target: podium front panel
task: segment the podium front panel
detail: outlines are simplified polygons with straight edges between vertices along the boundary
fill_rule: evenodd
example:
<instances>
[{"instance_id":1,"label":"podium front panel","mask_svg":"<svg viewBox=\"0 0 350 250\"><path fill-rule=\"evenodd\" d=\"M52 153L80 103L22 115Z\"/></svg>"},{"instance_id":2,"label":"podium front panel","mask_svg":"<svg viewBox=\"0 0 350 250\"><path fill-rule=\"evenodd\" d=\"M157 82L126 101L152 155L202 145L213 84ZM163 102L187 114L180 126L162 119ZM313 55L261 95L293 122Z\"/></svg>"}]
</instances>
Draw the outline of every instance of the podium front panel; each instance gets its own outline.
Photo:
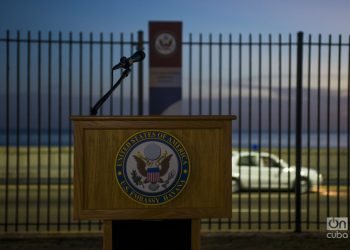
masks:
<instances>
[{"instance_id":1,"label":"podium front panel","mask_svg":"<svg viewBox=\"0 0 350 250\"><path fill-rule=\"evenodd\" d=\"M89 117L72 117L74 125L74 216L78 219L110 219L114 220L139 219L211 218L231 217L232 209L231 182L231 137L233 116L183 116L107 117ZM117 155L124 143L134 135L143 131L160 131L173 136L179 140L188 153L190 172L183 190L174 198L169 195L162 198L170 200L159 204L153 200L148 200L133 194L131 190L126 190L118 183L116 169ZM125 191L131 192L132 198Z\"/></svg>"}]
</instances>

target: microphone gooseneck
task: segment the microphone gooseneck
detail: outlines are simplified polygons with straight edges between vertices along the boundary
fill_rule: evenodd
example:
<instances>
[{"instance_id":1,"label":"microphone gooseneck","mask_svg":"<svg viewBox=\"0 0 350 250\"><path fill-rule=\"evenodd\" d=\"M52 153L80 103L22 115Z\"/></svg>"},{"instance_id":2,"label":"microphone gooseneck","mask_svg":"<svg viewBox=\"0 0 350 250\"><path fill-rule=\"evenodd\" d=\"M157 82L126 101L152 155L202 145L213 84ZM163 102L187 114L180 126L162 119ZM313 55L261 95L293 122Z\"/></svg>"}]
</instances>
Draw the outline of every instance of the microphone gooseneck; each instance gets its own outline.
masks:
<instances>
[{"instance_id":1,"label":"microphone gooseneck","mask_svg":"<svg viewBox=\"0 0 350 250\"><path fill-rule=\"evenodd\" d=\"M98 110L113 92L121 83L123 79L127 77L131 70L131 68L130 68L133 63L140 62L145 58L145 53L142 51L136 51L132 56L128 58L124 57L124 56L120 58L120 62L116 65L112 67L112 83L113 81L113 71L117 69L121 68L125 69L122 74L118 80L106 94L99 99L93 107L91 107L90 111L90 115L96 115Z\"/></svg>"}]
</instances>

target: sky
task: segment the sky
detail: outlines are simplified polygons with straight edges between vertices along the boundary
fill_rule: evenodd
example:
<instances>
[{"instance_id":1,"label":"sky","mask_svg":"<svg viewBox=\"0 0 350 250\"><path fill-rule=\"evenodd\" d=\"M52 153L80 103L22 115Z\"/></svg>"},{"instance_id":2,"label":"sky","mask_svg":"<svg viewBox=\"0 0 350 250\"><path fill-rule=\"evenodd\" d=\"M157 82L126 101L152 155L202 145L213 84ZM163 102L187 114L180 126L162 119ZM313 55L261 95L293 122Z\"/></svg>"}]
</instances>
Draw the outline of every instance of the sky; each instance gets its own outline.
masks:
<instances>
[{"instance_id":1,"label":"sky","mask_svg":"<svg viewBox=\"0 0 350 250\"><path fill-rule=\"evenodd\" d=\"M285 41L288 34L295 35L298 31L302 31L306 34L312 34L315 42L317 34L322 34L324 42L329 34L333 34L333 43L339 34L343 34L343 42L347 42L350 31L349 25L350 21L350 0L198 0L178 0L174 1L158 0L84 0L0 0L0 38L5 37L7 28L11 31L11 36L15 38L16 30L21 31L21 37L26 37L25 33L30 30L35 38L39 30L43 33L43 37L47 37L47 32L52 31L55 38L60 30L65 38L70 31L77 37L77 32L83 32L85 40L89 31L93 33L96 40L100 32L104 33L107 38L109 33L118 34L122 32L127 35L142 30L146 40L148 36L148 21L183 21L183 40L188 42L188 36L191 32L198 41L198 34L203 34L206 40L209 33L213 34L215 41L220 33L227 39L227 34L232 34L235 40L240 32L246 40L250 33L255 41L260 33L266 40L269 33L276 39L281 33ZM347 67L348 53L345 49L341 52L344 53L342 67L342 88L347 82ZM332 67L337 67L337 51L333 51ZM335 81L334 87L337 91L337 68L331 70ZM327 75L327 69L322 71L322 77ZM276 76L277 65L273 72ZM327 60L327 56L322 56L323 60ZM326 61L321 66L327 67ZM0 94L5 92L2 87ZM324 85L328 82L324 80L322 84ZM285 50L283 55L288 55ZM23 58L22 63L27 62ZM25 73L26 67L22 67ZM237 81L237 75L233 81ZM313 51L313 56L317 55ZM288 69L284 69L285 74ZM314 80L312 84L318 82ZM347 117L345 112L343 117Z\"/></svg>"},{"instance_id":2,"label":"sky","mask_svg":"<svg viewBox=\"0 0 350 250\"><path fill-rule=\"evenodd\" d=\"M184 35L192 34L227 34L231 33L254 34L262 33L283 34L295 33L299 31L315 35L321 34L326 35L331 34L336 35L341 34L348 35L350 19L350 1L346 0L178 0L174 1L158 0L129 0L125 1L115 0L58 0L54 1L48 0L0 0L0 31L3 35L6 29L35 32L39 31L46 32L50 31L55 32L81 32L106 33L135 32L139 30L148 31L148 21L182 21Z\"/></svg>"}]
</instances>

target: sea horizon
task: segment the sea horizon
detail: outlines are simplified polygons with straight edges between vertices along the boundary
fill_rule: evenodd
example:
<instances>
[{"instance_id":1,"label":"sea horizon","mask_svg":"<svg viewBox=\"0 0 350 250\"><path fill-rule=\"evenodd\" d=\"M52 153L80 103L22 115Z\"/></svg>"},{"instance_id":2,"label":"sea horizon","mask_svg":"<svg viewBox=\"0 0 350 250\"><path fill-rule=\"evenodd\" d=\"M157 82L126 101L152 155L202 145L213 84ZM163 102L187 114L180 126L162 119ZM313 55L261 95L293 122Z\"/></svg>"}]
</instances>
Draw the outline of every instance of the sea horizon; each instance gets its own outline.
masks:
<instances>
[{"instance_id":1,"label":"sea horizon","mask_svg":"<svg viewBox=\"0 0 350 250\"><path fill-rule=\"evenodd\" d=\"M0 146L61 146L72 146L74 142L73 131L65 129L66 130L29 130L25 129L21 130L15 130L11 129L7 135L6 130L0 130ZM294 147L295 143L295 132L288 133L284 131L282 132L277 131L267 132L252 131L250 134L248 131L241 132L235 131L232 134L232 144L234 147L251 148L282 147L280 148ZM323 132L318 133L316 132L302 132L302 147L318 148L316 147L325 148L338 148L336 147L345 148L349 147L349 136L347 132L329 132L331 133Z\"/></svg>"}]
</instances>

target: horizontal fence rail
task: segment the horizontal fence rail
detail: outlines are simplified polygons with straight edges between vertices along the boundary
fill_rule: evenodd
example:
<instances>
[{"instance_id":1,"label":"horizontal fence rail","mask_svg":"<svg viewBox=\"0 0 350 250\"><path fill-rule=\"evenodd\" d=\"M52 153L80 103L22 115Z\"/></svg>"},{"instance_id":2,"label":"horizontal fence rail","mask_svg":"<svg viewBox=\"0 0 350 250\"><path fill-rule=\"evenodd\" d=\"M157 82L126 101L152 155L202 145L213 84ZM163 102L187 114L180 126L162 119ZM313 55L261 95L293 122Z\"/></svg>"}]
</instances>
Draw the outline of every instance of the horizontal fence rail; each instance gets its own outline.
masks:
<instances>
[{"instance_id":1,"label":"horizontal fence rail","mask_svg":"<svg viewBox=\"0 0 350 250\"><path fill-rule=\"evenodd\" d=\"M350 154L349 149L350 111L350 38L342 36L335 37L305 36L298 46L297 36L247 35L189 35L183 43L182 95L183 115L218 115L235 114L239 119L234 122L232 147L235 155L256 155L257 166L234 163L238 174L237 183L240 190L232 194L232 218L222 219L202 219L202 231L276 230L287 231L326 230L326 217L350 217ZM101 221L76 221L72 219L73 179L73 132L69 117L73 115L88 115L91 107L112 85L121 72L111 74L111 68L122 57L143 48L148 53L148 42L143 40L143 33L124 35L85 34L41 33L7 32L0 35L0 96L0 196L3 204L0 208L0 228L1 232L56 231L101 231ZM143 64L135 65L130 75L102 107L98 114L111 115L148 115L148 59ZM273 155L289 165L291 173L284 179L281 173L284 169L277 170L270 165L265 169L259 166L264 165L265 155ZM303 167L299 188L294 187L295 172L291 166L298 165L298 159ZM301 194L297 191L305 180L311 191ZM320 174L313 183L305 177L311 174L315 170ZM298 49L302 56L302 65L296 63ZM297 86L297 65L302 73ZM296 126L298 118L301 126L301 134ZM298 154L297 137L302 148ZM295 108L299 102L301 111ZM301 96L297 99L298 90Z\"/></svg>"}]
</instances>

